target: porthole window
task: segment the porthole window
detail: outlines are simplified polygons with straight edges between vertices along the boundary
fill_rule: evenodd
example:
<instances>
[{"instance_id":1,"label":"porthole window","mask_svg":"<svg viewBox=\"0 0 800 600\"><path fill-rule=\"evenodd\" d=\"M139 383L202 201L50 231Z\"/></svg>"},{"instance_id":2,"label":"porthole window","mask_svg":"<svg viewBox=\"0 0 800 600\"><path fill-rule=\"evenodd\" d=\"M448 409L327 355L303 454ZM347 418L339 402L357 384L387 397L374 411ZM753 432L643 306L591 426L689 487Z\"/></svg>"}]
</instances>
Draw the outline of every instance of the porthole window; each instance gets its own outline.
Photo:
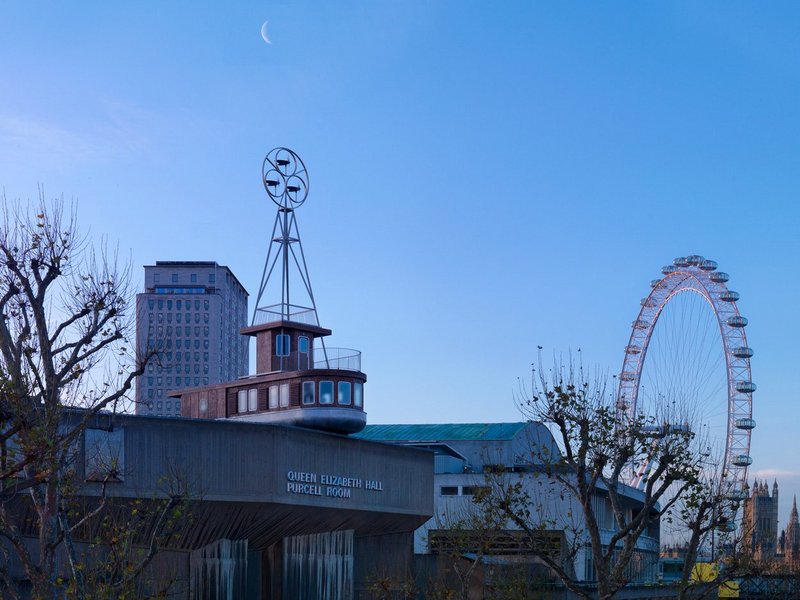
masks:
<instances>
[{"instance_id":1,"label":"porthole window","mask_svg":"<svg viewBox=\"0 0 800 600\"><path fill-rule=\"evenodd\" d=\"M319 398L319 404L333 404L333 381L321 381L319 385L320 389Z\"/></svg>"},{"instance_id":2,"label":"porthole window","mask_svg":"<svg viewBox=\"0 0 800 600\"><path fill-rule=\"evenodd\" d=\"M303 384L303 399L302 401L304 405L313 405L315 401L315 382L311 381L304 381Z\"/></svg>"},{"instance_id":3,"label":"porthole window","mask_svg":"<svg viewBox=\"0 0 800 600\"><path fill-rule=\"evenodd\" d=\"M352 401L351 396L351 383L344 381L338 381L338 404L343 405L350 405Z\"/></svg>"}]
</instances>

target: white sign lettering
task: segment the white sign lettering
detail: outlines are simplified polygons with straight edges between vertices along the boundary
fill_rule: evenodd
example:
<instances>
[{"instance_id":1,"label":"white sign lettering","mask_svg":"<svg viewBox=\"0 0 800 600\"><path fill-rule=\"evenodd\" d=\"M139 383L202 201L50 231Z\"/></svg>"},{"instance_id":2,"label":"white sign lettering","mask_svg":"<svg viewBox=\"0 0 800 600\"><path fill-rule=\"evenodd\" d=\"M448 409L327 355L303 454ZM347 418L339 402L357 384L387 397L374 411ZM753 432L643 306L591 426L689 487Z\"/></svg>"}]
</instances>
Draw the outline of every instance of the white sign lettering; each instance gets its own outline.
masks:
<instances>
[{"instance_id":1,"label":"white sign lettering","mask_svg":"<svg viewBox=\"0 0 800 600\"><path fill-rule=\"evenodd\" d=\"M319 474L311 472L291 470L286 474L288 493L297 494L352 499L352 489L362 489L379 492L384 491L383 482L379 480L364 479L328 474Z\"/></svg>"}]
</instances>

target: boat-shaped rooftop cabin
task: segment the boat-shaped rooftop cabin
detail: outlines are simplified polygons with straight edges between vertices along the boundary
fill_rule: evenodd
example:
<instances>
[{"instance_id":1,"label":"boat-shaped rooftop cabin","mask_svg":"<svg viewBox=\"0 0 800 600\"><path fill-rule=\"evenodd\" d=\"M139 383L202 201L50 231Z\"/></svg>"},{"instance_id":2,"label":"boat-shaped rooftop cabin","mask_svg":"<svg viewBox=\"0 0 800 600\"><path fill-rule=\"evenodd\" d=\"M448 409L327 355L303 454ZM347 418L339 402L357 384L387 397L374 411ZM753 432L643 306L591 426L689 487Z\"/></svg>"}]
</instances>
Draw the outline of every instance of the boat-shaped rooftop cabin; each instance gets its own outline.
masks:
<instances>
[{"instance_id":1,"label":"boat-shaped rooftop cabin","mask_svg":"<svg viewBox=\"0 0 800 600\"><path fill-rule=\"evenodd\" d=\"M260 422L282 423L347 434L360 431L366 424L363 387L367 376L361 371L360 352L350 349L326 347L323 339L332 332L316 324L316 316L314 310L293 306L287 311L278 306L258 309L254 324L242 329L241 334L256 337L256 374L218 385L175 391L172 395L181 399L182 417L217 419L223 418Z\"/></svg>"}]
</instances>

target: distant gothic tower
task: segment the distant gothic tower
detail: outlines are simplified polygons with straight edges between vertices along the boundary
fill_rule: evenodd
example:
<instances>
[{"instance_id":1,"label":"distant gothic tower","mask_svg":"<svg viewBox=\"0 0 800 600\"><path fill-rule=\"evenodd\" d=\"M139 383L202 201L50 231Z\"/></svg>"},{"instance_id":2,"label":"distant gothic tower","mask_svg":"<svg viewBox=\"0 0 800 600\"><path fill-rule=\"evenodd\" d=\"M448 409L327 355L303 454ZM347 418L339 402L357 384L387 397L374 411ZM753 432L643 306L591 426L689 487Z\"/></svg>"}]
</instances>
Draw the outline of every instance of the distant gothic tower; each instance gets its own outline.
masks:
<instances>
[{"instance_id":1,"label":"distant gothic tower","mask_svg":"<svg viewBox=\"0 0 800 600\"><path fill-rule=\"evenodd\" d=\"M779 494L777 481L774 482L771 497L767 482L760 483L756 480L753 485L752 494L744 501L743 528L745 545L751 550L756 560L772 560L776 557L778 536L777 528L778 518L778 504Z\"/></svg>"},{"instance_id":2,"label":"distant gothic tower","mask_svg":"<svg viewBox=\"0 0 800 600\"><path fill-rule=\"evenodd\" d=\"M800 521L798 518L798 512L795 495L793 500L793 504L788 523L785 531L782 536L784 540L784 560L787 566L794 572L800 568Z\"/></svg>"}]
</instances>

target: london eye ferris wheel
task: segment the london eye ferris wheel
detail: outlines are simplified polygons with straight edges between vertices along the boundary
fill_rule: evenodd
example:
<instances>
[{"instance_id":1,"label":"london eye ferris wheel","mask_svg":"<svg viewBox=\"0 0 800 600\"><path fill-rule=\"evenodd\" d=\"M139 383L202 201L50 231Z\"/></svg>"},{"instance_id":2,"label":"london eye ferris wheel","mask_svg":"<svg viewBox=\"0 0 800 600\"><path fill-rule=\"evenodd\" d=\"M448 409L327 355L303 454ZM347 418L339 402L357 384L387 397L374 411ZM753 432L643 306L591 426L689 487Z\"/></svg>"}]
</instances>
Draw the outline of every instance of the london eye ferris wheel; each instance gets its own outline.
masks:
<instances>
[{"instance_id":1,"label":"london eye ferris wheel","mask_svg":"<svg viewBox=\"0 0 800 600\"><path fill-rule=\"evenodd\" d=\"M652 281L650 293L641 302L641 309L633 324L620 375L617 402L618 420L640 414L657 414L664 403L679 403L681 407L691 409L693 431L701 437L719 462L721 477L721 489L730 500L739 501L746 497L747 469L751 465L750 438L755 425L752 415L752 394L757 389L751 378L750 360L754 352L748 345L745 331L748 321L738 311L739 294L727 287L730 275L717 269L717 262L696 255L677 258L662 270L663 277Z\"/></svg>"}]
</instances>

